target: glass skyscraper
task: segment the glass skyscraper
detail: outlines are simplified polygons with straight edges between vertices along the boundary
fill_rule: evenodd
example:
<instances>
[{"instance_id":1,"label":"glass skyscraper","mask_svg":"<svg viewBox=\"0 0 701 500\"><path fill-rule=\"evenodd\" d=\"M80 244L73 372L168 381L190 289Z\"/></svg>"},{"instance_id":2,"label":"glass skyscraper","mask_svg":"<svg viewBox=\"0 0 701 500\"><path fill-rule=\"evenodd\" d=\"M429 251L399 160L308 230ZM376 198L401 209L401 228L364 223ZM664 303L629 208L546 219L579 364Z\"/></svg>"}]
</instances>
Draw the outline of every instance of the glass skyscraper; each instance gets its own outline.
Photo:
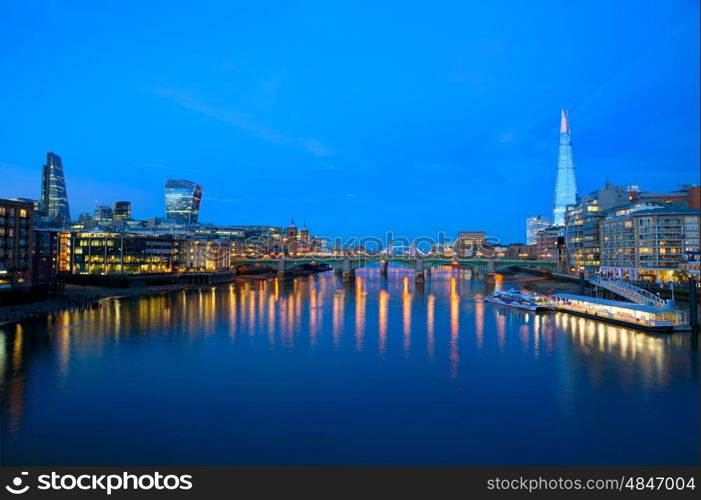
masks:
<instances>
[{"instance_id":1,"label":"glass skyscraper","mask_svg":"<svg viewBox=\"0 0 701 500\"><path fill-rule=\"evenodd\" d=\"M46 165L43 166L41 197L39 203L39 211L40 215L60 225L64 225L70 222L70 215L65 180L60 156L48 151Z\"/></svg>"},{"instance_id":2,"label":"glass skyscraper","mask_svg":"<svg viewBox=\"0 0 701 500\"><path fill-rule=\"evenodd\" d=\"M526 232L527 238L526 245L535 245L537 242L537 233L541 230L547 228L551 226L550 220L542 215L532 216L527 218L526 227Z\"/></svg>"},{"instance_id":3,"label":"glass skyscraper","mask_svg":"<svg viewBox=\"0 0 701 500\"><path fill-rule=\"evenodd\" d=\"M112 206L113 216L114 220L127 220L131 219L131 201L115 201Z\"/></svg>"},{"instance_id":4,"label":"glass skyscraper","mask_svg":"<svg viewBox=\"0 0 701 500\"><path fill-rule=\"evenodd\" d=\"M166 219L182 224L197 224L202 196L202 187L192 181L177 179L169 179L165 181L165 193L166 215Z\"/></svg>"},{"instance_id":5,"label":"glass skyscraper","mask_svg":"<svg viewBox=\"0 0 701 500\"><path fill-rule=\"evenodd\" d=\"M567 205L572 205L576 203L577 197L577 188L572 149L572 144L569 126L569 122L567 110L563 109L561 115L560 138L559 155L554 196L553 221L553 226L563 226L565 222L565 214Z\"/></svg>"}]
</instances>

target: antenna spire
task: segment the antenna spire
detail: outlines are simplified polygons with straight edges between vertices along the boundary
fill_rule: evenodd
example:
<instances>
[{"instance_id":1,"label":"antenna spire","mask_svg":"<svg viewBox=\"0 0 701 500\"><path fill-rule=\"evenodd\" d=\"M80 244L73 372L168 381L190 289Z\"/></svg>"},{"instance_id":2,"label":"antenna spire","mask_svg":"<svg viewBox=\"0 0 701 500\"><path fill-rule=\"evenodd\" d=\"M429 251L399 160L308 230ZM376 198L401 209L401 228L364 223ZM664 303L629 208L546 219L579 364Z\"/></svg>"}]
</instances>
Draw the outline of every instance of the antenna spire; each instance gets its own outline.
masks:
<instances>
[{"instance_id":1,"label":"antenna spire","mask_svg":"<svg viewBox=\"0 0 701 500\"><path fill-rule=\"evenodd\" d=\"M561 118L560 133L565 133L569 134L570 132L568 120L568 112L564 107L561 112Z\"/></svg>"}]
</instances>

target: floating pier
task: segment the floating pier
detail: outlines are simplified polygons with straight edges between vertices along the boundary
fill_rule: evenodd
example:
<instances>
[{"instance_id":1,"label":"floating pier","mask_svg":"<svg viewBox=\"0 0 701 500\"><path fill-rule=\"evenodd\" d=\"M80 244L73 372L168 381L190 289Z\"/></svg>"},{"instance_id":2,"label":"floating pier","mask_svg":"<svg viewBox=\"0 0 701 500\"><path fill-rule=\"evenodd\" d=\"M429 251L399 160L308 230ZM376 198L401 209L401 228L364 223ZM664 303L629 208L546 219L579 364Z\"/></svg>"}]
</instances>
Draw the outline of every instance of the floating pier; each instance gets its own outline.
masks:
<instances>
[{"instance_id":1,"label":"floating pier","mask_svg":"<svg viewBox=\"0 0 701 500\"><path fill-rule=\"evenodd\" d=\"M614 300L603 299L579 295L559 293L553 295L557 310L564 312L650 332L667 332L690 331L691 327L686 313L673 307L661 307Z\"/></svg>"}]
</instances>

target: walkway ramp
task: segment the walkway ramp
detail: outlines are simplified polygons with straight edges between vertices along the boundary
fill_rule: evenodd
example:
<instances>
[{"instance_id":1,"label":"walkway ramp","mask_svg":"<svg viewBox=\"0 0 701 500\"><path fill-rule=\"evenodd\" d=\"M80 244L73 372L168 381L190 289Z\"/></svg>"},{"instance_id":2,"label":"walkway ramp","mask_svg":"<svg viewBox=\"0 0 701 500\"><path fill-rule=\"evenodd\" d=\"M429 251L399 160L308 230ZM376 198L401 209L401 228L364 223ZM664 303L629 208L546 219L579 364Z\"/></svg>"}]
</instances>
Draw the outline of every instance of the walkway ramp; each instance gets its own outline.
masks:
<instances>
[{"instance_id":1,"label":"walkway ramp","mask_svg":"<svg viewBox=\"0 0 701 500\"><path fill-rule=\"evenodd\" d=\"M598 278L594 277L589 279L590 283L601 288L608 290L637 304L647 305L661 307L667 306L665 300L646 290L622 280L617 280L605 278Z\"/></svg>"}]
</instances>

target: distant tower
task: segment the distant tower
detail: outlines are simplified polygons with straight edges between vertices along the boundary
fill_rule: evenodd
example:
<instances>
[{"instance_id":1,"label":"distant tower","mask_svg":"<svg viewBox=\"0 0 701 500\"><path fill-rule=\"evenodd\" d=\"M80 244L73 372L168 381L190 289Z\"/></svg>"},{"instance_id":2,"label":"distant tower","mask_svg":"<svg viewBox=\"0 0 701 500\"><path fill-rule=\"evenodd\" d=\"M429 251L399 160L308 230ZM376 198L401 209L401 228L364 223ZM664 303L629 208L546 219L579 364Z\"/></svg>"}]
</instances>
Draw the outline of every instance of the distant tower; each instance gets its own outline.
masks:
<instances>
[{"instance_id":1,"label":"distant tower","mask_svg":"<svg viewBox=\"0 0 701 500\"><path fill-rule=\"evenodd\" d=\"M555 186L553 216L553 226L564 226L565 220L565 214L567 205L575 204L577 196L577 188L573 156L568 114L567 110L563 108L561 116L560 137L559 155Z\"/></svg>"},{"instance_id":2,"label":"distant tower","mask_svg":"<svg viewBox=\"0 0 701 500\"><path fill-rule=\"evenodd\" d=\"M292 239L297 238L298 231L293 218L289 227L287 227L286 232L286 237Z\"/></svg>"},{"instance_id":3,"label":"distant tower","mask_svg":"<svg viewBox=\"0 0 701 500\"><path fill-rule=\"evenodd\" d=\"M542 215L537 216L532 216L527 218L526 225L526 245L535 245L537 242L537 232L548 227L551 225L550 220Z\"/></svg>"},{"instance_id":4,"label":"distant tower","mask_svg":"<svg viewBox=\"0 0 701 500\"><path fill-rule=\"evenodd\" d=\"M167 179L164 186L165 192L166 218L179 224L189 225L198 223L198 218L201 204L203 187L189 180L177 179Z\"/></svg>"},{"instance_id":5,"label":"distant tower","mask_svg":"<svg viewBox=\"0 0 701 500\"><path fill-rule=\"evenodd\" d=\"M43 166L42 179L41 197L39 201L39 213L40 215L51 219L60 225L64 225L70 223L70 215L65 180L60 156L48 151L46 165Z\"/></svg>"},{"instance_id":6,"label":"distant tower","mask_svg":"<svg viewBox=\"0 0 701 500\"><path fill-rule=\"evenodd\" d=\"M112 206L113 216L114 220L127 220L131 219L131 201L115 201Z\"/></svg>"}]
</instances>

